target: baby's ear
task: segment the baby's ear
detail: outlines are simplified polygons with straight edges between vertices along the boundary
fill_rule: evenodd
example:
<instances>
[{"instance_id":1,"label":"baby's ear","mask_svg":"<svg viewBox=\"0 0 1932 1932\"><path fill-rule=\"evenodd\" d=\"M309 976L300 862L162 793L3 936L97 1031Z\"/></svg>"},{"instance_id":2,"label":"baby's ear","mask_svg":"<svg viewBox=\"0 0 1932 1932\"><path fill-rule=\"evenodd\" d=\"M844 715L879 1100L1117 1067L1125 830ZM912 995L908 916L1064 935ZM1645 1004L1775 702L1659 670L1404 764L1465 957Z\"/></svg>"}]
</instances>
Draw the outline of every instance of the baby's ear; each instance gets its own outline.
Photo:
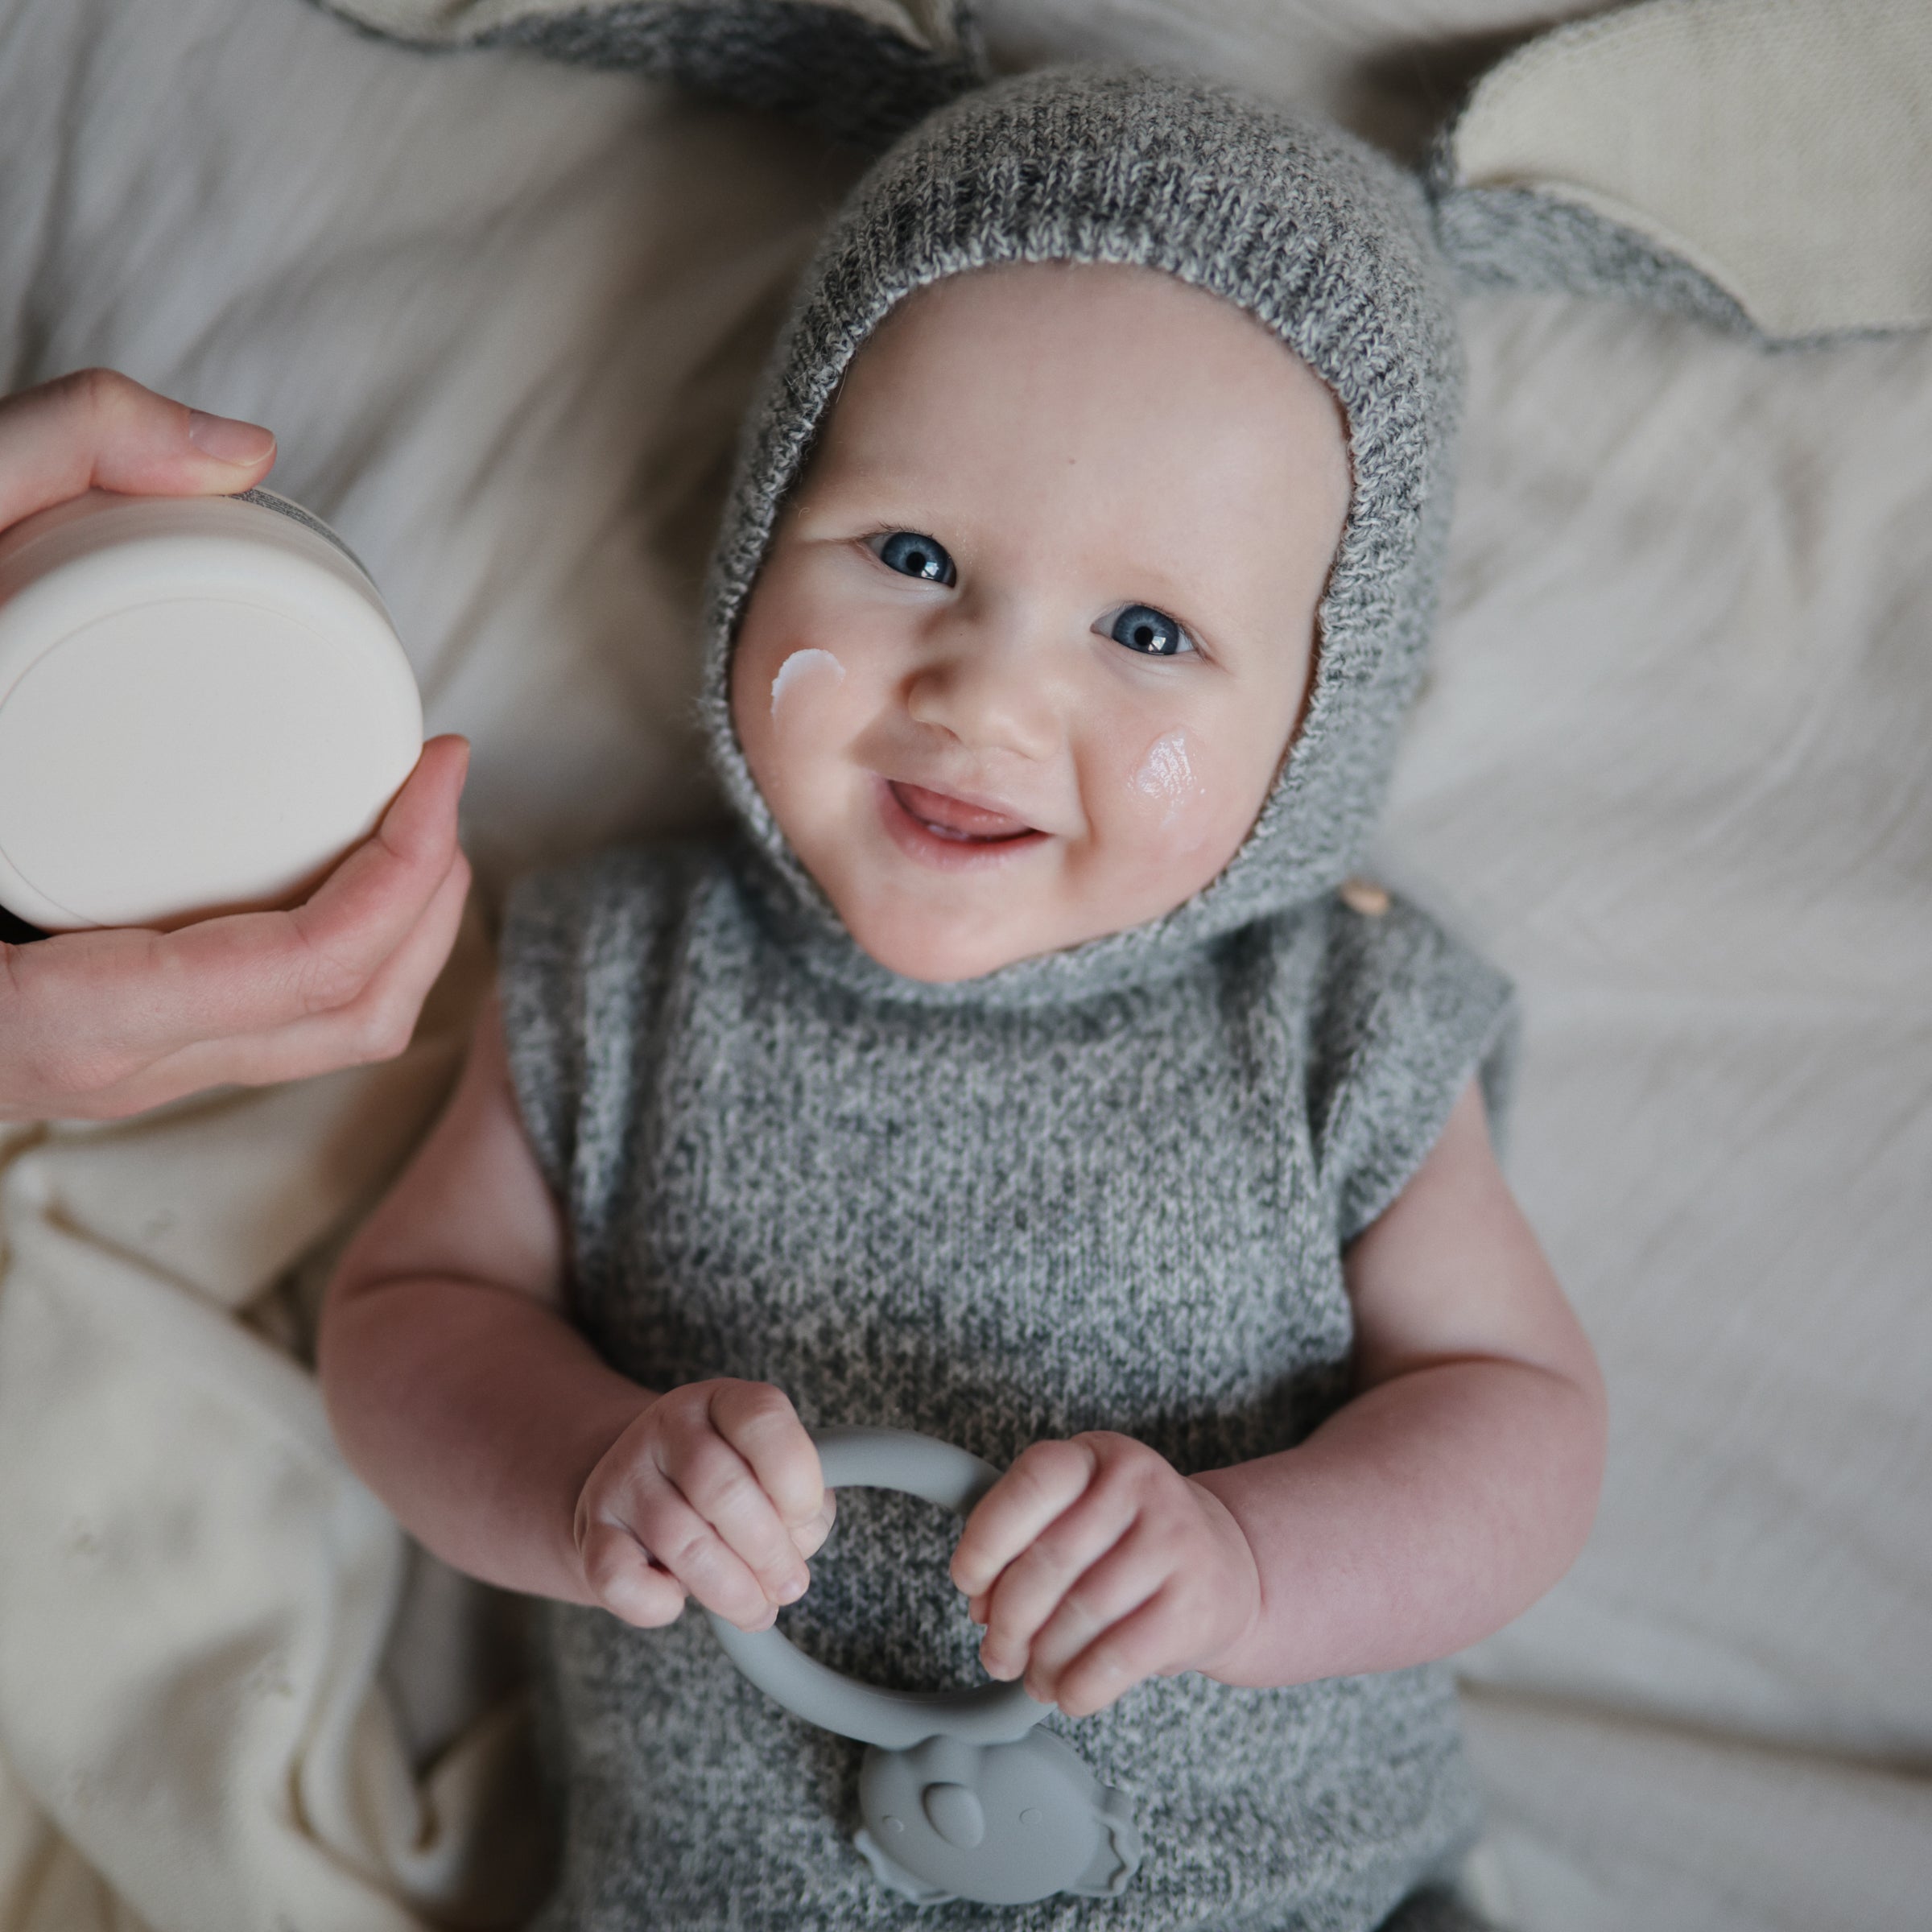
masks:
<instances>
[{"instance_id":1,"label":"baby's ear","mask_svg":"<svg viewBox=\"0 0 1932 1932\"><path fill-rule=\"evenodd\" d=\"M787 114L866 151L881 151L934 109L984 81L989 72L968 0L315 0L315 3L368 32L436 51L509 46L595 68L630 70L743 105Z\"/></svg>"},{"instance_id":2,"label":"baby's ear","mask_svg":"<svg viewBox=\"0 0 1932 1932\"><path fill-rule=\"evenodd\" d=\"M1652 1L1552 31L1521 46L1483 77L1437 145L1425 177L1443 250L1472 287L1555 288L1622 297L1688 312L1779 345L1932 326L1932 6L1880 0L1794 5L1788 0L1716 0L1707 6Z\"/></svg>"}]
</instances>

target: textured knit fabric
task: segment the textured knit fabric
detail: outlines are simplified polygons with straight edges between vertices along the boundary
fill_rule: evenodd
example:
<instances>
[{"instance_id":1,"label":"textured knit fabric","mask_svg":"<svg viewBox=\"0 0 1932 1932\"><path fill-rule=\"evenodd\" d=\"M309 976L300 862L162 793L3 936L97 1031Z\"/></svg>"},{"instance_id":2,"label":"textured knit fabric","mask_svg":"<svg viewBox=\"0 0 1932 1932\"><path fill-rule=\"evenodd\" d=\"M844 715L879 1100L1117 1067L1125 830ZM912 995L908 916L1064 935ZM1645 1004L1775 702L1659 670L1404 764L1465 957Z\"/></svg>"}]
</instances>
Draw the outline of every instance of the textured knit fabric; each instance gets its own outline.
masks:
<instances>
[{"instance_id":1,"label":"textured knit fabric","mask_svg":"<svg viewBox=\"0 0 1932 1932\"><path fill-rule=\"evenodd\" d=\"M532 882L518 897L506 957L507 1033L531 1141L568 1212L575 1316L604 1359L651 1388L728 1375L775 1383L811 1423L859 1422L920 1430L1005 1466L1032 1440L1110 1428L1150 1444L1185 1474L1266 1455L1301 1439L1344 1399L1352 1327L1340 1252L1413 1172L1502 1023L1504 989L1409 909L1367 919L1331 897L1202 947L1188 969L1065 1002L974 1009L869 1000L803 965L745 883L746 854L634 852ZM1093 1718L1045 1720L1133 1801L1146 1850L1120 1899L1055 1898L998 1915L1026 1930L1369 1928L1468 1840L1473 1817L1445 1674L1422 1670L1283 1689L1230 1688L1196 1674L1145 1682ZM594 1609L549 1606L547 1695L567 1818L564 1887L542 1932L984 1926L991 1909L957 1903L921 1909L881 1888L852 1844L861 1747L794 1719L737 1674L699 1615L646 1633ZM983 1682L975 1632L946 1573L957 1521L908 1498L848 1491L807 1597L780 1620L795 1642L865 1681L927 1689Z\"/></svg>"},{"instance_id":2,"label":"textured knit fabric","mask_svg":"<svg viewBox=\"0 0 1932 1932\"><path fill-rule=\"evenodd\" d=\"M1759 334L1734 297L1701 271L1652 241L1594 210L1527 187L1461 187L1454 181L1453 151L1445 143L1431 159L1430 178L1437 191L1437 221L1441 245L1462 279L1472 290L1562 289L1587 295L1612 295L1690 316L1741 335Z\"/></svg>"},{"instance_id":3,"label":"textured knit fabric","mask_svg":"<svg viewBox=\"0 0 1932 1932\"><path fill-rule=\"evenodd\" d=\"M845 143L872 151L881 147L932 109L984 79L986 68L972 14L964 5L931 6L931 25L921 35L840 0L588 0L579 7L546 0L481 5L449 0L315 0L364 30L435 51L509 46L588 67L632 71L749 107L795 116Z\"/></svg>"},{"instance_id":4,"label":"textured knit fabric","mask_svg":"<svg viewBox=\"0 0 1932 1932\"><path fill-rule=\"evenodd\" d=\"M1426 636L1446 506L1455 344L1410 193L1362 150L1220 90L1132 73L1050 74L990 89L915 133L863 184L807 279L748 440L715 574L709 713L715 752L745 825L723 844L614 852L520 886L504 935L505 1035L527 1133L570 1227L572 1313L603 1357L650 1388L727 1375L775 1383L809 1422L900 1426L952 1441L1003 1467L1033 1441L1102 1428L1132 1435L1191 1474L1297 1443L1347 1399L1352 1325L1341 1255L1413 1174L1473 1074L1498 1106L1507 987L1412 907L1364 916L1334 893L1365 838ZM950 987L900 979L861 952L789 849L749 782L723 700L733 631L780 504L846 362L894 299L927 281L993 261L1130 260L1192 279L1257 314L1331 382L1348 410L1354 483L1305 725L1254 830L1220 877L1172 915ZM1119 1898L919 1907L882 1887L852 1845L860 1747L795 1719L737 1674L698 1615L641 1633L595 1609L548 1608L545 1729L567 1818L564 1876L542 1932L910 1927L1366 1932L1404 1909L1419 1924L1474 1826L1447 1677L1429 1668L1281 1689L1232 1688L1195 1674L1145 1682L1092 1719L1046 1720L1134 1804L1143 1863ZM980 1682L975 1633L946 1574L957 1522L910 1498L848 1491L807 1596L780 1621L802 1648L865 1681L929 1689Z\"/></svg>"},{"instance_id":5,"label":"textured knit fabric","mask_svg":"<svg viewBox=\"0 0 1932 1932\"><path fill-rule=\"evenodd\" d=\"M1051 70L1005 82L946 109L900 142L859 184L808 270L747 436L712 572L708 722L733 804L782 883L782 898L803 912L797 936L857 989L939 1003L1051 999L1142 977L1210 939L1339 884L1358 864L1379 807L1401 719L1422 670L1449 512L1461 361L1446 271L1433 248L1421 191L1398 169L1339 132L1206 83L1129 71ZM1313 698L1294 752L1246 844L1220 877L1167 918L955 987L914 985L870 964L784 843L739 755L727 709L729 639L783 502L850 357L898 299L945 275L997 263L1056 259L1139 264L1174 275L1249 310L1329 383L1346 410L1354 484L1350 512L1319 615L1321 647Z\"/></svg>"}]
</instances>

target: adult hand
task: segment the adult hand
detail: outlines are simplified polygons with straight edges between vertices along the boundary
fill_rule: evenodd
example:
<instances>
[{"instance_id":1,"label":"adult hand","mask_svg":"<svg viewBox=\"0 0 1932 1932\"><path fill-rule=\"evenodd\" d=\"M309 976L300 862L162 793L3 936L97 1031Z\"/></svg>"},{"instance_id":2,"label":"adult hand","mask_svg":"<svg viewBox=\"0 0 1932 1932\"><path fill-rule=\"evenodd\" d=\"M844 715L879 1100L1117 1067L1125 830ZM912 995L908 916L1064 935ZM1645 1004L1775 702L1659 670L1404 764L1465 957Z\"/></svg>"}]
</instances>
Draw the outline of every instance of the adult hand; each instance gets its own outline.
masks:
<instances>
[{"instance_id":1,"label":"adult hand","mask_svg":"<svg viewBox=\"0 0 1932 1932\"><path fill-rule=\"evenodd\" d=\"M470 873L456 844L456 807L467 765L468 745L450 736L431 741L373 836L346 857L304 904L291 910L225 915L167 933L110 928L0 947L0 1119L120 1118L215 1084L262 1084L394 1055L407 1044L423 999L453 945ZM266 429L192 410L112 371L89 369L0 400L0 529L93 488L164 495L230 494L254 485L272 466L275 441Z\"/></svg>"}]
</instances>

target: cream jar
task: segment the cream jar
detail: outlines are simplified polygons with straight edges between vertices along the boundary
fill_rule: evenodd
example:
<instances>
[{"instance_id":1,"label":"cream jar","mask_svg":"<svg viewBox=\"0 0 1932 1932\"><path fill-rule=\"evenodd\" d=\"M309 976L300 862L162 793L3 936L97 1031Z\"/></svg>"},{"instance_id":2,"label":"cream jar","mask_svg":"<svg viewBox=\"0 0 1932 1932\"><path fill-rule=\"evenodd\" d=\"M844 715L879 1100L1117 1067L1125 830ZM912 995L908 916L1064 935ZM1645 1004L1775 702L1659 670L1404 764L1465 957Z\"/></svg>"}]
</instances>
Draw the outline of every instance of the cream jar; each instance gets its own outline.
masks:
<instances>
[{"instance_id":1,"label":"cream jar","mask_svg":"<svg viewBox=\"0 0 1932 1932\"><path fill-rule=\"evenodd\" d=\"M0 536L0 906L50 932L112 926L169 927L220 912L295 904L378 821L420 752L423 716L415 679L382 599L357 559L327 526L295 505L260 489L230 497L136 497L96 490L25 519Z\"/></svg>"}]
</instances>

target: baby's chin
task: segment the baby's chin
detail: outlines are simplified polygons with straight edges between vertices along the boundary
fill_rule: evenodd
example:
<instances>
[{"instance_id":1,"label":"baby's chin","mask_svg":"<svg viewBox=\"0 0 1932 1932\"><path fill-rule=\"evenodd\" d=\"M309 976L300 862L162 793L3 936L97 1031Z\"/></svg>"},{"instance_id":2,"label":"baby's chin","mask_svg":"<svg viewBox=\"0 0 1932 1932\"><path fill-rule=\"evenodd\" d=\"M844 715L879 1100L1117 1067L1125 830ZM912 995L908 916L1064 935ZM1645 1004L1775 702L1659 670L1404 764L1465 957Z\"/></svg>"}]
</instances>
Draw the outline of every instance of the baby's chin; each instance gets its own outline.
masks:
<instances>
[{"instance_id":1,"label":"baby's chin","mask_svg":"<svg viewBox=\"0 0 1932 1932\"><path fill-rule=\"evenodd\" d=\"M1066 917L1051 922L989 919L984 908L946 909L842 906L828 894L854 941L875 963L905 978L935 985L955 984L982 978L1007 966L1067 951L1124 928L1119 924L1084 926Z\"/></svg>"},{"instance_id":2,"label":"baby's chin","mask_svg":"<svg viewBox=\"0 0 1932 1932\"><path fill-rule=\"evenodd\" d=\"M956 984L978 979L1018 961L1057 949L1051 946L990 943L984 933L968 937L900 927L888 923L883 928L848 921L848 927L861 949L878 964L902 977L933 985Z\"/></svg>"},{"instance_id":3,"label":"baby's chin","mask_svg":"<svg viewBox=\"0 0 1932 1932\"><path fill-rule=\"evenodd\" d=\"M875 963L903 977L937 985L976 980L1018 961L1059 949L1056 942L962 912L935 915L929 910L914 911L902 908L849 908L840 906L834 904L855 942Z\"/></svg>"}]
</instances>

